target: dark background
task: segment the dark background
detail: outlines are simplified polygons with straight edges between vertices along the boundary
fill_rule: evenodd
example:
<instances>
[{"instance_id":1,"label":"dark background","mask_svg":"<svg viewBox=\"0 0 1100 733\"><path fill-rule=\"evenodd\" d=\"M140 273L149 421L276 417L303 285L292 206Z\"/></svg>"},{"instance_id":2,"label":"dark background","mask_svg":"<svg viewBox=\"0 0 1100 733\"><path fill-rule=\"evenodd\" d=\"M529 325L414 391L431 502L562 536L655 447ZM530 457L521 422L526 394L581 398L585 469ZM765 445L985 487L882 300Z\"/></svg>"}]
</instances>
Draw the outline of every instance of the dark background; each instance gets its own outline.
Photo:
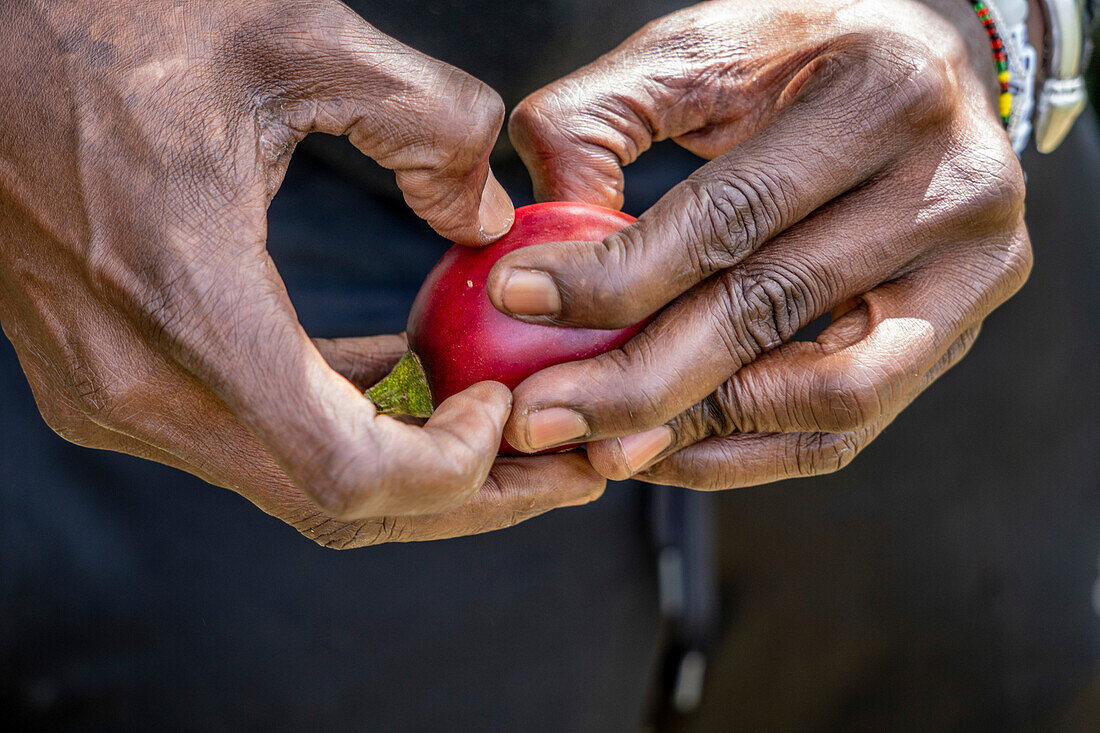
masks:
<instances>
[{"instance_id":1,"label":"dark background","mask_svg":"<svg viewBox=\"0 0 1100 733\"><path fill-rule=\"evenodd\" d=\"M850 467L833 475L716 495L725 629L711 664L702 708L692 717L662 716L662 728L678 731L786 730L923 731L1100 730L1100 591L1095 591L1100 551L1100 231L1100 133L1088 112L1073 137L1051 156L1028 153L1028 219L1035 255L1035 269L1023 290L988 319L971 354L918 399Z\"/></svg>"},{"instance_id":2,"label":"dark background","mask_svg":"<svg viewBox=\"0 0 1100 733\"><path fill-rule=\"evenodd\" d=\"M340 554L319 549L240 499L170 470L66 445L41 425L5 344L0 399L0 635L0 684L0 712L59 730L143 730L149 723L136 712L161 709L174 721L203 720L202 730L299 729L304 703L368 729L401 729L400 720L448 721L463 702L452 692L473 685L500 693L487 717L510 703L549 698L564 712L535 722L538 730L626 730L634 714L632 701L654 650L634 640L652 638L653 562L641 531L640 490L618 485L592 507L557 513L496 535L417 546L390 546ZM916 401L849 467L835 475L713 495L722 611L699 711L676 716L654 696L655 728L668 731L1100 731L1100 620L1094 607L1100 548L1100 133L1090 116L1054 156L1027 155L1029 220L1037 264L1025 289L989 318L971 354ZM308 168L321 162L369 188L392 177L345 162L359 159L344 147L314 141L287 175L301 199L278 196L272 210L276 256L307 325L336 322L399 330L420 276L349 246L315 247L310 238L341 210L366 219L358 198L324 184L312 191ZM698 162L664 144L628 170L628 204L634 213ZM587 58L637 26L638 10L623 7L622 17L591 24L605 36L580 49L562 48L549 29L542 42L558 59ZM404 255L430 265L437 254L419 222L371 211L371 231L408 232ZM593 537L610 529L623 536L613 550L592 558L580 540L560 550L561 536ZM532 6L510 24L552 28L553 12ZM503 74L522 65L501 46L484 62ZM488 79L496 86L533 87L562 70L549 63L542 79ZM452 623L426 629L419 616L441 605ZM371 698L385 685L404 694L384 709ZM544 605L532 610L515 599L537 585ZM595 651L589 642L617 636L614 655ZM364 637L363 618L375 612L387 623ZM503 181L524 179L514 162L497 170ZM414 44L450 60L457 52L425 43ZM486 640L471 662L469 639ZM426 671L417 655L443 661ZM378 589L402 589L404 596L371 594ZM32 455L42 466L20 474ZM565 666L571 679L548 680Z\"/></svg>"}]
</instances>

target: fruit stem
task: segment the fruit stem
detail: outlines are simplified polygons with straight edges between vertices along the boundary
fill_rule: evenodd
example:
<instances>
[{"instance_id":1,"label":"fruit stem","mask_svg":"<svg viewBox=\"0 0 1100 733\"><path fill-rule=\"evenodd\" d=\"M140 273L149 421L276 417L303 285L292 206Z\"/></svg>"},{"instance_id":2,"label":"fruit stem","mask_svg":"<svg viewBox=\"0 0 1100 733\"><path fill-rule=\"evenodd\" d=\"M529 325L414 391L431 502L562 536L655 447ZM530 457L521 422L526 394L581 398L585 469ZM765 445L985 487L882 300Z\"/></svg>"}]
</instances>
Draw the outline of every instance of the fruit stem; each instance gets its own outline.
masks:
<instances>
[{"instance_id":1,"label":"fruit stem","mask_svg":"<svg viewBox=\"0 0 1100 733\"><path fill-rule=\"evenodd\" d=\"M433 412L432 396L420 358L410 349L401 358L388 375L364 393L377 406L379 414L392 415L407 415L419 418L426 418L431 416Z\"/></svg>"}]
</instances>

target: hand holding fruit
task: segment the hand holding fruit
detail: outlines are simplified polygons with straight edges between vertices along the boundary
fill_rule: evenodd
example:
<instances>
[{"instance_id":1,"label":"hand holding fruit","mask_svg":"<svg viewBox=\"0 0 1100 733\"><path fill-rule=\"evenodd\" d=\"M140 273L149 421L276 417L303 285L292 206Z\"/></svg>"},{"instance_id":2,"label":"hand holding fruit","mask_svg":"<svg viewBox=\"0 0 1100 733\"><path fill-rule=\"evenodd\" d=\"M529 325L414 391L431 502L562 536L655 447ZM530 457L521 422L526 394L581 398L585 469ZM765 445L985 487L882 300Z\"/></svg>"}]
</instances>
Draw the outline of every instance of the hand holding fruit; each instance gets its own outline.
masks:
<instances>
[{"instance_id":1,"label":"hand holding fruit","mask_svg":"<svg viewBox=\"0 0 1100 733\"><path fill-rule=\"evenodd\" d=\"M664 308L639 336L607 355L541 370L518 386L505 438L526 452L589 440L589 458L602 474L715 490L834 470L845 464L929 384L967 352L984 318L1023 284L1032 258L1023 216L1023 176L994 106L994 75L988 40L967 2L899 0L747 3L730 0L705 3L654 21L610 53L529 97L512 114L509 132L532 174L538 196L616 206L622 203L622 167L642 154L653 141L669 138L711 160L622 232L585 244L545 244L512 252L496 264L489 278L489 295L499 310L531 323L619 329ZM791 342L797 330L831 311L834 321L814 342Z\"/></svg>"},{"instance_id":2,"label":"hand holding fruit","mask_svg":"<svg viewBox=\"0 0 1100 733\"><path fill-rule=\"evenodd\" d=\"M640 331L648 319L621 329L607 330L557 327L524 323L507 317L494 308L486 293L486 279L498 258L519 248L549 241L597 239L610 235L634 221L632 216L601 207L574 203L545 203L524 207L515 211L515 224L506 236L486 247L474 249L455 244L430 272L414 301L408 324L409 353L386 379L367 393L384 412L427 417L434 406L478 382L490 380L513 388L539 369L600 354L621 346ZM504 441L501 452L513 455L520 453Z\"/></svg>"},{"instance_id":3,"label":"hand holding fruit","mask_svg":"<svg viewBox=\"0 0 1100 733\"><path fill-rule=\"evenodd\" d=\"M602 491L603 482L579 455L494 460L511 397L500 384L479 384L447 400L422 428L378 415L360 390L380 377L405 349L400 337L312 342L303 330L265 247L267 205L278 188L296 143L312 130L348 136L361 151L394 171L408 204L446 238L481 246L509 229L512 204L489 170L488 158L505 112L498 96L474 78L384 36L339 2L113 0L104 4L62 0L49 3L0 2L0 239L0 320L20 359L43 415L58 434L83 445L120 451L173 465L239 493L321 543L343 547L393 540L431 539L494 529L564 504L585 502Z\"/></svg>"}]
</instances>

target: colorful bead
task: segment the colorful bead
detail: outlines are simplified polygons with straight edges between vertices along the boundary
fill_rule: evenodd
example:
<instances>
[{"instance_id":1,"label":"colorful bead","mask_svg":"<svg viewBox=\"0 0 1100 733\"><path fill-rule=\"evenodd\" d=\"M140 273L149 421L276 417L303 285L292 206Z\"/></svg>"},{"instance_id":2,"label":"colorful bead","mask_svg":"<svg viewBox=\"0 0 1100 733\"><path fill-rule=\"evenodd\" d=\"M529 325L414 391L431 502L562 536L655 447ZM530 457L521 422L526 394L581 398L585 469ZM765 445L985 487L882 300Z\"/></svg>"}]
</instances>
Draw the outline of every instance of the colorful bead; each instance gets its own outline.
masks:
<instances>
[{"instance_id":1,"label":"colorful bead","mask_svg":"<svg viewBox=\"0 0 1100 733\"><path fill-rule=\"evenodd\" d=\"M1003 41L997 29L989 7L981 0L972 0L971 4L983 25L989 38L1000 90L998 101L999 112L1003 125L1007 128L1011 120L1012 97L1010 90L1011 75L1009 70Z\"/></svg>"}]
</instances>

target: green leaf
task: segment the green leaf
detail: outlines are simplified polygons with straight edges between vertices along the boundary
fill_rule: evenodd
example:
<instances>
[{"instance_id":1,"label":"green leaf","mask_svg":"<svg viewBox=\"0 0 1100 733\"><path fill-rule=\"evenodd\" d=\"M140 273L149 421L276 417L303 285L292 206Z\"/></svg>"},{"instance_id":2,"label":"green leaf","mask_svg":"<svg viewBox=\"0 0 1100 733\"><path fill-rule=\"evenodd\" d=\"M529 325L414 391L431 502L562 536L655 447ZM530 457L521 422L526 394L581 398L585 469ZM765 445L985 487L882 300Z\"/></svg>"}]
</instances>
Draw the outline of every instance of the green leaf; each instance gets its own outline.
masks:
<instances>
[{"instance_id":1,"label":"green leaf","mask_svg":"<svg viewBox=\"0 0 1100 733\"><path fill-rule=\"evenodd\" d=\"M377 407L380 414L393 415L407 415L420 418L430 417L433 412L433 402L423 366L419 358L413 351L409 350L402 357L390 373L379 382L364 393Z\"/></svg>"}]
</instances>

